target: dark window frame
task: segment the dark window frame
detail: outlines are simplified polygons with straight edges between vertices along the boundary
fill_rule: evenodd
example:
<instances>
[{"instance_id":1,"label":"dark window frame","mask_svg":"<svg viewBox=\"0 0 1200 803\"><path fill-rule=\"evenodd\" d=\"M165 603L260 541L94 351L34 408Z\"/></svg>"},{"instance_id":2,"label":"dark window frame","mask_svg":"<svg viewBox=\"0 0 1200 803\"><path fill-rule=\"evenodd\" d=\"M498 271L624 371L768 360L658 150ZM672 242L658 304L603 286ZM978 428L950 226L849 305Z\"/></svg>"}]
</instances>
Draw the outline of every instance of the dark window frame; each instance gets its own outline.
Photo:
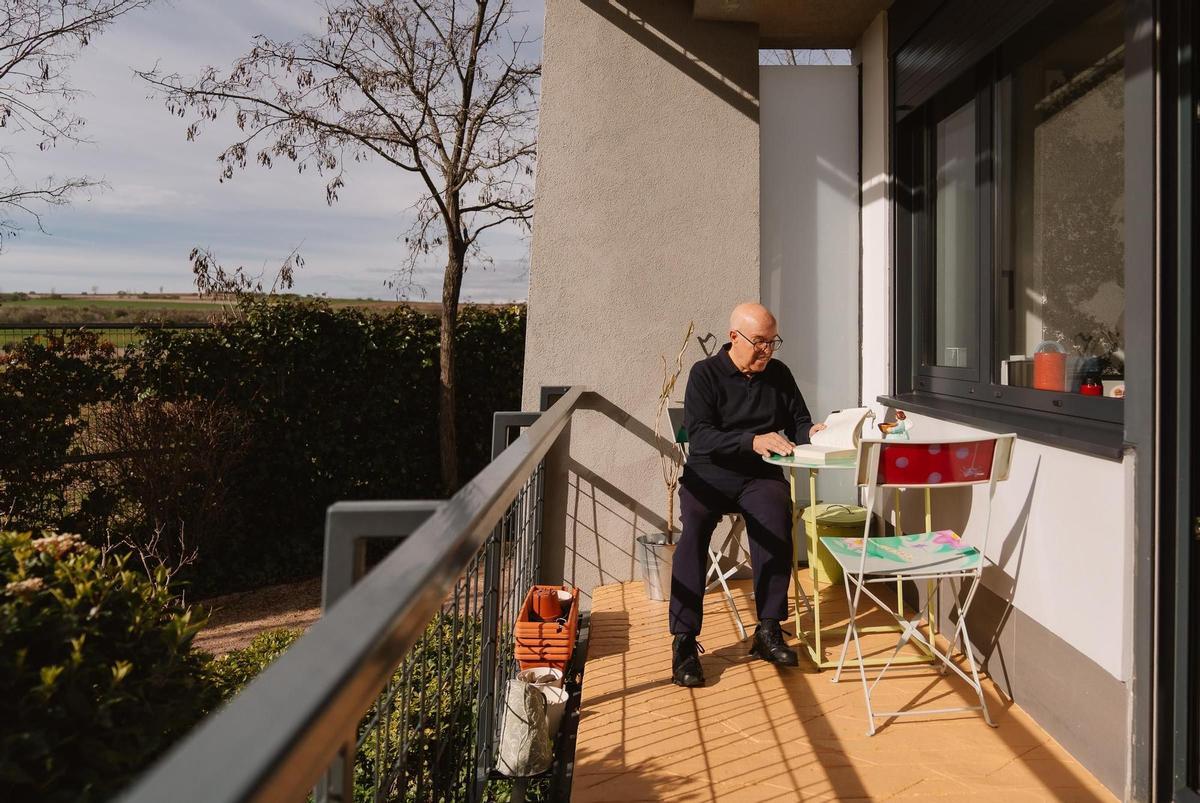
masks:
<instances>
[{"instance_id":1,"label":"dark window frame","mask_svg":"<svg viewBox=\"0 0 1200 803\"><path fill-rule=\"evenodd\" d=\"M896 178L895 231L896 270L894 379L895 395L882 400L911 410L924 404L965 421L987 422L991 412L1032 438L1114 458L1121 456L1126 401L999 384L995 302L1002 275L998 267L1004 242L997 234L1009 213L1007 199L1001 195L999 170L1005 167L997 139L1010 125L995 125L1001 98L1002 64L1012 65L1108 4L1108 0L1069 1L1052 4L968 70L943 83L941 88L915 110L894 105L893 165ZM976 309L978 353L973 369L932 365L929 356L934 305L933 293L936 204L932 191L937 121L974 96L975 101L978 270ZM1126 341L1133 322L1126 304ZM1125 187L1127 208L1131 188ZM1125 65L1127 86L1130 67Z\"/></svg>"}]
</instances>

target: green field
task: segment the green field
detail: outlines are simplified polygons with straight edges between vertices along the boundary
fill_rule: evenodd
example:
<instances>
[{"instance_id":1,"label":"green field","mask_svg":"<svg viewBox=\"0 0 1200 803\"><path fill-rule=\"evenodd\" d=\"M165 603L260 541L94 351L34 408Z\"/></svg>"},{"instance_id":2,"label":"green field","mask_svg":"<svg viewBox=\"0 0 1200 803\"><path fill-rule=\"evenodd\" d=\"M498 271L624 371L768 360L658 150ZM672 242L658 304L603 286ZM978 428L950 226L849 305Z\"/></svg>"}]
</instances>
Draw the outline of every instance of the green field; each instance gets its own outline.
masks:
<instances>
[{"instance_id":1,"label":"green field","mask_svg":"<svg viewBox=\"0 0 1200 803\"><path fill-rule=\"evenodd\" d=\"M0 309L13 308L17 309L30 308L80 308L113 309L157 308L170 309L211 309L220 305L213 302L194 300L174 300L162 298L151 298L147 299L133 298L118 299L106 298L71 297L52 298L47 297L26 299L11 301L0 301Z\"/></svg>"},{"instance_id":2,"label":"green field","mask_svg":"<svg viewBox=\"0 0 1200 803\"><path fill-rule=\"evenodd\" d=\"M0 295L0 325L27 326L43 324L126 323L132 325L149 321L180 322L205 322L220 314L231 305L220 301L202 300L194 295L180 294L137 296L42 295L6 293ZM428 314L435 314L440 308L438 304L430 302L383 301L369 299L325 298L334 307L354 306L382 310L405 304Z\"/></svg>"}]
</instances>

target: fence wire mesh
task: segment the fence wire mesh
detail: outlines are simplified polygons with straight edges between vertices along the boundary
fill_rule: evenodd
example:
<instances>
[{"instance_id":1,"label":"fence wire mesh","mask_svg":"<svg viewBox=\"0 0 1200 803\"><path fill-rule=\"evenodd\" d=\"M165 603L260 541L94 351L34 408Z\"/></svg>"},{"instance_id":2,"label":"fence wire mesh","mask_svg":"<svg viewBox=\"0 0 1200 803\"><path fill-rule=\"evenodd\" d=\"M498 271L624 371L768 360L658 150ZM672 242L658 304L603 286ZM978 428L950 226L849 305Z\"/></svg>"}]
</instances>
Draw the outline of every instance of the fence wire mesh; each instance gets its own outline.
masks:
<instances>
[{"instance_id":1,"label":"fence wire mesh","mask_svg":"<svg viewBox=\"0 0 1200 803\"><path fill-rule=\"evenodd\" d=\"M149 322L134 324L94 323L51 323L31 324L0 324L0 352L7 351L15 344L26 338L53 335L61 336L65 332L84 330L96 333L102 341L108 341L119 351L138 344L144 339L146 331L161 329L203 329L212 328L212 324L207 322Z\"/></svg>"},{"instance_id":2,"label":"fence wire mesh","mask_svg":"<svg viewBox=\"0 0 1200 803\"><path fill-rule=\"evenodd\" d=\"M508 799L502 782L487 780L495 762L505 684L519 670L513 654L513 631L526 592L539 577L544 470L540 464L527 480L479 552L474 556L420 639L406 655L359 726L355 748L353 777L354 801L444 801Z\"/></svg>"}]
</instances>

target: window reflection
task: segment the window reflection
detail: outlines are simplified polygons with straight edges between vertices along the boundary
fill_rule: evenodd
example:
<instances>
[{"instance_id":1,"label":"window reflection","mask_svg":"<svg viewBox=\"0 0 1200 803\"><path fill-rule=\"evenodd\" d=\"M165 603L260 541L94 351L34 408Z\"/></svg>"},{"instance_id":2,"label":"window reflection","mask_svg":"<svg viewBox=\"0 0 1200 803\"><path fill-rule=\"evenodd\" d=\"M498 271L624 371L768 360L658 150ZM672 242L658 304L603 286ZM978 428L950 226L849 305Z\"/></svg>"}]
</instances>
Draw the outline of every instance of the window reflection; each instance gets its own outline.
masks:
<instances>
[{"instance_id":1,"label":"window reflection","mask_svg":"<svg viewBox=\"0 0 1200 803\"><path fill-rule=\"evenodd\" d=\"M935 309L933 362L938 366L969 367L975 364L977 347L975 339L977 311L977 246L975 152L975 104L973 100L960 107L936 125L935 224L935 270L934 281Z\"/></svg>"},{"instance_id":2,"label":"window reflection","mask_svg":"<svg viewBox=\"0 0 1200 803\"><path fill-rule=\"evenodd\" d=\"M1021 62L997 84L996 101L999 195L996 351L1001 383L1094 395L1123 395L1124 233L1124 83L1123 17L1120 3L1114 3Z\"/></svg>"}]
</instances>

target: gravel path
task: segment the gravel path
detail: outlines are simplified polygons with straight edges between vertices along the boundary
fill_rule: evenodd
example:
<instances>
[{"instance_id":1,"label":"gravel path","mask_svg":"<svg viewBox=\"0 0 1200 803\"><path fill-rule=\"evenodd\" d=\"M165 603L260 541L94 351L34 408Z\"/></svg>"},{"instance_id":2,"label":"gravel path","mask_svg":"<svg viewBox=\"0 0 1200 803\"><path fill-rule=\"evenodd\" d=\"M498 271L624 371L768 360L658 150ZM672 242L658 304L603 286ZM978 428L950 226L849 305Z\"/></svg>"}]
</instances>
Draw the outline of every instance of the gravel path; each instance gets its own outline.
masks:
<instances>
[{"instance_id":1,"label":"gravel path","mask_svg":"<svg viewBox=\"0 0 1200 803\"><path fill-rule=\"evenodd\" d=\"M320 578L315 578L294 583L275 586L203 600L197 604L211 611L208 625L196 636L195 643L197 648L215 655L221 655L245 646L259 633L279 628L307 628L320 617Z\"/></svg>"}]
</instances>

